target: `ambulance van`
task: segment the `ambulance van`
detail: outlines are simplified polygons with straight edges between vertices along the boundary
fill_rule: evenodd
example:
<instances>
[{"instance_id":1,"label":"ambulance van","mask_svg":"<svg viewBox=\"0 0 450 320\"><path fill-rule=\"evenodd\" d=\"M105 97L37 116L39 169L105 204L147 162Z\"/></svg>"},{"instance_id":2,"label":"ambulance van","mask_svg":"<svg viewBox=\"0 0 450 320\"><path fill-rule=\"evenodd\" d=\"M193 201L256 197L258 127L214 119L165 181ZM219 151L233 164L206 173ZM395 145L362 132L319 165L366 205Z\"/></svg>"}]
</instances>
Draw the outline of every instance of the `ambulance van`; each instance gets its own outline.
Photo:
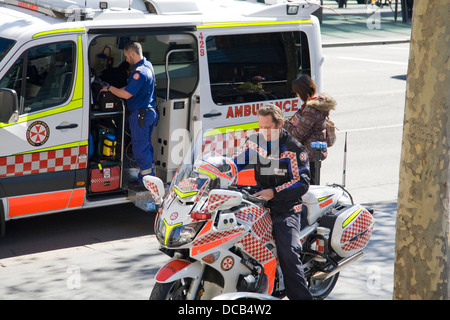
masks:
<instances>
[{"instance_id":1,"label":"ambulance van","mask_svg":"<svg viewBox=\"0 0 450 320\"><path fill-rule=\"evenodd\" d=\"M102 84L107 83L121 87L128 76L121 64L124 60L123 47L130 39L142 43L144 55L153 64L156 81L157 109L159 120L152 137L157 175L169 184L180 164L194 131L204 131L205 147L230 155L243 143L248 134L258 129L256 116L259 107L269 102L278 105L287 117L292 116L303 103L292 92L291 83L300 74L310 74L321 91L322 81L322 59L319 21L312 13L317 10L318 1L236 0L68 0L0 0L0 214L1 234L5 233L5 223L9 220L45 214L132 202L144 210L152 207L149 192L131 191L126 185L137 176L128 127L126 101L99 93Z\"/></svg>"}]
</instances>

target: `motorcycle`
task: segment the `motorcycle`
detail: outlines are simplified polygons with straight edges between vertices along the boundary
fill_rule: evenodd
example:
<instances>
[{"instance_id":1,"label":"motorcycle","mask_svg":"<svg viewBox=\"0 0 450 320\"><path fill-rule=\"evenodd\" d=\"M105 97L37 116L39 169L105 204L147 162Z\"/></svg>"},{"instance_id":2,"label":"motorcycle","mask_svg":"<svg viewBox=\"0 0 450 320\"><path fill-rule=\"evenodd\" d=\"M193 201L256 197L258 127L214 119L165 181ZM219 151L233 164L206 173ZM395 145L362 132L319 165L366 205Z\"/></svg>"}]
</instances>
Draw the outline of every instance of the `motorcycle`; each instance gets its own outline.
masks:
<instances>
[{"instance_id":1,"label":"motorcycle","mask_svg":"<svg viewBox=\"0 0 450 320\"><path fill-rule=\"evenodd\" d=\"M201 145L195 148L188 160L179 167L164 199L165 189L164 184L158 177L144 176L144 183L159 208L154 227L157 238L161 245L160 250L172 258L155 275L156 282L150 296L150 300L207 300L229 292L249 292L281 298L285 297L283 275L277 260L277 249L272 233L271 212L264 206L266 201L251 194L255 192L255 186L236 186L236 167L231 159L211 153L205 156ZM363 256L363 250L369 241L374 225L373 212L353 202L352 197L344 187L336 184L328 186L311 186L302 199L301 211L302 225L300 240L302 244L301 256L307 282L314 299L324 299L331 293L338 279L340 271Z\"/></svg>"}]
</instances>

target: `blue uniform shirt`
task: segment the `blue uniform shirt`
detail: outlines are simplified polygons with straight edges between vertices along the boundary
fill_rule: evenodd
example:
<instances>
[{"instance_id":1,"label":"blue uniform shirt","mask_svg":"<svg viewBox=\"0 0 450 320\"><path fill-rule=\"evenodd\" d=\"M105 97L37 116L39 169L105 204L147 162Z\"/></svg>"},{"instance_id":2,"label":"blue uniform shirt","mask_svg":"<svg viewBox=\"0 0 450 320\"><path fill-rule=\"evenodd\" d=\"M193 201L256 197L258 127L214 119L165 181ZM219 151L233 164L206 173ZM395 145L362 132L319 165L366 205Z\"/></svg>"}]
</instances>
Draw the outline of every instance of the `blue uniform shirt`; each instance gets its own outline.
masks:
<instances>
[{"instance_id":1,"label":"blue uniform shirt","mask_svg":"<svg viewBox=\"0 0 450 320\"><path fill-rule=\"evenodd\" d=\"M133 96L127 100L127 106L130 111L135 111L141 109L155 108L155 90L154 86L155 82L153 68L152 64L144 57L141 61L132 66L128 84L125 88L126 91L130 93Z\"/></svg>"}]
</instances>

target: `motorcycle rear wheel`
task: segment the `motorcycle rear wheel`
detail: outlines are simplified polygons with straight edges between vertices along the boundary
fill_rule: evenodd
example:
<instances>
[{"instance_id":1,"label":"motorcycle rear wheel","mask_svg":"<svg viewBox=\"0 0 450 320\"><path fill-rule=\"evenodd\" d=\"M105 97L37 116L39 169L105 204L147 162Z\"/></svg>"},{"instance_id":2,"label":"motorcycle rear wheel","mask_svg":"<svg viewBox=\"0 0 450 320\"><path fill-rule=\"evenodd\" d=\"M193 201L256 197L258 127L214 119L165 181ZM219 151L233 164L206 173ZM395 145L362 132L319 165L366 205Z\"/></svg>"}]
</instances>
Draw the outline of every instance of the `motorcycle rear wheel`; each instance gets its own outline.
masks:
<instances>
[{"instance_id":1,"label":"motorcycle rear wheel","mask_svg":"<svg viewBox=\"0 0 450 320\"><path fill-rule=\"evenodd\" d=\"M309 289L312 295L314 300L322 300L326 298L331 292L334 288L339 277L339 272L327 279L322 281L320 280L311 280L308 282L309 286Z\"/></svg>"}]
</instances>

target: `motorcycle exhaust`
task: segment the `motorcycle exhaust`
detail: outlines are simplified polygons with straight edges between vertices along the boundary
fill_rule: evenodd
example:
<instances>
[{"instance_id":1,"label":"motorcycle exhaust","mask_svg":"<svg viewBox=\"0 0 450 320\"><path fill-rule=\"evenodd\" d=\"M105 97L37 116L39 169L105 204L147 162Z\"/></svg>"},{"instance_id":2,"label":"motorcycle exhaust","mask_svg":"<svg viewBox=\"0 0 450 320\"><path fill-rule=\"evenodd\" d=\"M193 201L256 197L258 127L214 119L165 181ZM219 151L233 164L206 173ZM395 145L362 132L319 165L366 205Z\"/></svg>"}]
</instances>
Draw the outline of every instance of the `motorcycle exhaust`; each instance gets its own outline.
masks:
<instances>
[{"instance_id":1,"label":"motorcycle exhaust","mask_svg":"<svg viewBox=\"0 0 450 320\"><path fill-rule=\"evenodd\" d=\"M323 281L334 275L339 272L345 267L358 260L363 256L363 251L361 251L351 256L344 259L339 262L337 267L333 269L329 272L324 271L320 271L316 273L312 276L312 280L318 280Z\"/></svg>"}]
</instances>

